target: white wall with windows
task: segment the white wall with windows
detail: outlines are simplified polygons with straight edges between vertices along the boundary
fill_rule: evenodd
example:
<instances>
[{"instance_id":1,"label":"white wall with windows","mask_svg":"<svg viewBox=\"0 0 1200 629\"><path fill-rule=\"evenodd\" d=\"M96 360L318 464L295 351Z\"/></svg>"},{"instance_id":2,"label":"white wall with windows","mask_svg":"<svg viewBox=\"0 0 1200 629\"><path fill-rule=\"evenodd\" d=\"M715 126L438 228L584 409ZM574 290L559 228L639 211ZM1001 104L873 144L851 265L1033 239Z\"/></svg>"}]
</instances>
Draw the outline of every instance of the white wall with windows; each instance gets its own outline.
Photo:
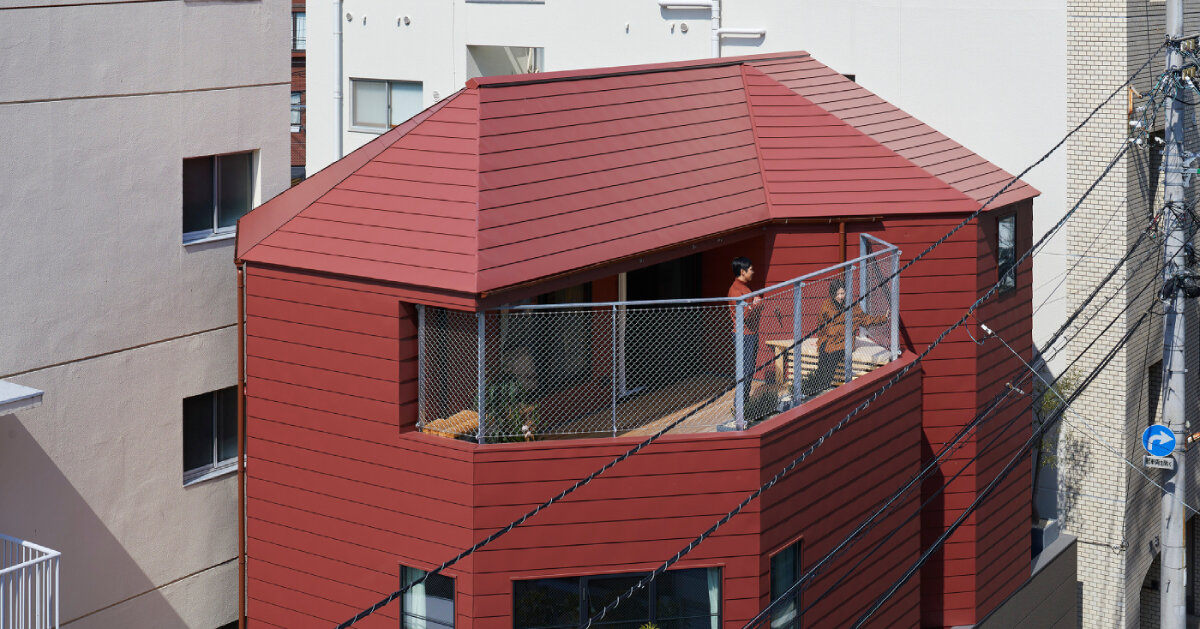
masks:
<instances>
[{"instance_id":1,"label":"white wall with windows","mask_svg":"<svg viewBox=\"0 0 1200 629\"><path fill-rule=\"evenodd\" d=\"M879 2L875 0L723 0L722 17L724 27L766 29L765 37L724 37L723 56L806 49L817 58L1006 169L1016 174L1047 150L1066 130L1066 0L931 0L919 3ZM708 10L663 8L654 0L611 0L602 4L558 1L510 2L499 0L344 0L343 30L344 153L348 153L374 138L382 128L371 130L351 124L354 102L350 79L420 82L422 109L456 92L470 76L485 75L497 49L540 49L537 66L545 71L711 57L710 20ZM307 170L311 175L335 160L332 15L328 3L312 1L308 8ZM1042 192L1035 209L1035 231L1039 234L1059 219L1066 206L1066 161L1061 152L1025 178ZM1048 279L1060 272L1067 254L1065 238L1058 237L1035 262L1035 277ZM1065 316L1064 299L1050 299L1035 321L1035 337L1048 337ZM1054 284L1037 281L1035 305L1047 299Z\"/></svg>"},{"instance_id":2,"label":"white wall with windows","mask_svg":"<svg viewBox=\"0 0 1200 629\"><path fill-rule=\"evenodd\" d=\"M0 156L0 248L6 261L5 296L0 306L0 379L44 390L42 405L0 416L0 530L63 551L61 623L73 627L218 627L236 618L236 481L230 474L184 485L184 399L235 385L236 378L236 278L229 218L213 200L235 191L237 210L288 188L289 133L282 111L289 95L289 7L278 3L163 2L41 6L37 0L20 9L0 8L0 135L5 141ZM252 181L234 191L209 177L211 231L224 236L185 243L185 159L251 154ZM247 160L234 157L227 165L211 159L213 170L241 171Z\"/></svg>"}]
</instances>

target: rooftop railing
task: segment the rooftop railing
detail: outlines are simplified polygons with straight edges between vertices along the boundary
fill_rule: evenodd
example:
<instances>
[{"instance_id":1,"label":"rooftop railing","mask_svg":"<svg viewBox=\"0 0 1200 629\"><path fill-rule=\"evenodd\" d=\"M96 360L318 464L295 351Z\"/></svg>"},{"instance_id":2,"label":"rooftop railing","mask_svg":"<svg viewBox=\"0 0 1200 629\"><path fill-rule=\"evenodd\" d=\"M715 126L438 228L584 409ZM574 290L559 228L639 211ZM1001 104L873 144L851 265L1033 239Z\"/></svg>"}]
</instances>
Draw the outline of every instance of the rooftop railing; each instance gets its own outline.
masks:
<instances>
[{"instance_id":1,"label":"rooftop railing","mask_svg":"<svg viewBox=\"0 0 1200 629\"><path fill-rule=\"evenodd\" d=\"M863 235L859 257L735 298L512 305L474 313L419 306L418 428L426 433L487 443L568 438L651 434L686 416L672 432L702 432L738 430L825 393L898 357L899 249L877 238ZM845 312L843 304L857 299L860 303Z\"/></svg>"},{"instance_id":2,"label":"rooftop railing","mask_svg":"<svg viewBox=\"0 0 1200 629\"><path fill-rule=\"evenodd\" d=\"M59 625L59 552L17 538L0 535L0 629L57 629Z\"/></svg>"}]
</instances>

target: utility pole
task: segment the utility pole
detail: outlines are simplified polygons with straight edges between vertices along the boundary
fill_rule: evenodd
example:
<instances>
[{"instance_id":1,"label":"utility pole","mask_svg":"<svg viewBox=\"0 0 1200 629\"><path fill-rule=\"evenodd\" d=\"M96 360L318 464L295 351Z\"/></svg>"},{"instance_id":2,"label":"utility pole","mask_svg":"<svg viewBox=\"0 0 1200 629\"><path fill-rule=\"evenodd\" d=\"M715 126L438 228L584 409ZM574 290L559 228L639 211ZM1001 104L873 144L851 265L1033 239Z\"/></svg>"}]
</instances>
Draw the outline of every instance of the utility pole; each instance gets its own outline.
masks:
<instances>
[{"instance_id":1,"label":"utility pole","mask_svg":"<svg viewBox=\"0 0 1200 629\"><path fill-rule=\"evenodd\" d=\"M1185 450L1186 444L1184 423L1185 403L1185 376L1184 343L1185 325L1182 277L1187 271L1187 255L1185 251L1188 233L1183 166L1183 102L1173 97L1172 89L1168 88L1165 106L1164 149L1164 270L1164 287L1160 296L1165 304L1164 328L1162 420L1175 436L1174 467L1163 472L1163 494L1161 499L1160 616L1162 629L1186 629L1186 557L1184 545ZM1167 74L1177 74L1183 64L1177 41L1183 36L1183 0L1168 0L1166 4L1166 32L1172 43L1167 47Z\"/></svg>"}]
</instances>

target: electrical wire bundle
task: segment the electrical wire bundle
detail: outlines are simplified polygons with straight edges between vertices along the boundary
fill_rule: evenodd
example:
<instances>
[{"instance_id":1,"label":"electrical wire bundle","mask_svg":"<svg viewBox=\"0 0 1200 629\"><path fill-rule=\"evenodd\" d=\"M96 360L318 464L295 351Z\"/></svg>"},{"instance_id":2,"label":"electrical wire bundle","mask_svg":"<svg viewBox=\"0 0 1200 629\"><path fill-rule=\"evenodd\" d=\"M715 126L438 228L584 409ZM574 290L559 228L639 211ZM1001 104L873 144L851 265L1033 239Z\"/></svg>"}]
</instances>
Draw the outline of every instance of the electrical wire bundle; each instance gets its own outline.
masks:
<instances>
[{"instance_id":1,"label":"electrical wire bundle","mask_svg":"<svg viewBox=\"0 0 1200 629\"><path fill-rule=\"evenodd\" d=\"M633 593L647 584L736 515L747 505L806 460L833 434L842 429L858 414L881 396L923 359L954 330L964 324L982 304L999 290L999 281L978 299L958 321L946 329L918 356L879 388L772 478L673 557L603 608L582 626L587 627L598 621ZM626 459L640 452L700 409L714 402L727 392L722 392L690 413L686 414L595 471L447 561L339 625L339 629L349 627L396 599L411 589L494 541ZM876 288L881 287L923 258L984 212L992 203L1031 170L1045 161L1086 124L1118 93L1132 82L1150 64L1148 59L1142 66L1043 156L1011 180L964 220L895 272L881 281ZM1032 247L1014 262L1014 268L1025 261L1062 227L1087 196L1124 156L1130 145L1126 143L1075 206ZM978 416L951 441L956 445L984 420ZM843 306L842 313L856 306L865 298L865 294ZM820 332L823 326L819 326L803 338L794 340L794 346ZM1043 434L1049 421L1034 435ZM1001 400L1006 399L1011 390L1005 392ZM920 561L926 561L932 549ZM988 407L993 411L999 402ZM979 495L980 500L991 491Z\"/></svg>"}]
</instances>

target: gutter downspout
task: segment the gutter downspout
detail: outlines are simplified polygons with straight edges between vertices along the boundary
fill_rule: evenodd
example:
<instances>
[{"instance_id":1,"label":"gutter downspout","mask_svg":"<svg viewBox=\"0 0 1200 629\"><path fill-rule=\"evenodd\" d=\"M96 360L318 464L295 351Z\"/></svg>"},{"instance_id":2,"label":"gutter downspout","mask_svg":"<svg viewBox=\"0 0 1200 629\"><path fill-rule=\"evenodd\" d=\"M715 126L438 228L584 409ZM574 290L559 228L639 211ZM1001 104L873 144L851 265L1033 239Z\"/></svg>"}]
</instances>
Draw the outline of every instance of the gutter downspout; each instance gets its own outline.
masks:
<instances>
[{"instance_id":1,"label":"gutter downspout","mask_svg":"<svg viewBox=\"0 0 1200 629\"><path fill-rule=\"evenodd\" d=\"M333 49L335 77L334 91L333 95L336 124L335 128L336 136L335 141L336 157L334 161L339 160L344 156L343 149L343 120L344 116L342 87L343 83L343 37L341 23L343 16L343 0L333 0L333 6L335 10L334 31L334 45Z\"/></svg>"},{"instance_id":2,"label":"gutter downspout","mask_svg":"<svg viewBox=\"0 0 1200 629\"><path fill-rule=\"evenodd\" d=\"M721 44L720 40L721 20L720 10L721 6L721 0L711 0L711 57L716 58L721 58Z\"/></svg>"},{"instance_id":3,"label":"gutter downspout","mask_svg":"<svg viewBox=\"0 0 1200 629\"><path fill-rule=\"evenodd\" d=\"M246 629L246 556L245 503L246 492L245 483L245 437L246 433L245 410L245 282L245 266L242 262L237 269L237 348L238 355L237 396L237 458L238 556L238 629Z\"/></svg>"},{"instance_id":4,"label":"gutter downspout","mask_svg":"<svg viewBox=\"0 0 1200 629\"><path fill-rule=\"evenodd\" d=\"M716 58L721 58L721 35L735 35L765 37L766 28L721 28L721 0L658 0L658 5L662 8L689 9L704 8L711 9L711 57Z\"/></svg>"},{"instance_id":5,"label":"gutter downspout","mask_svg":"<svg viewBox=\"0 0 1200 629\"><path fill-rule=\"evenodd\" d=\"M840 251L840 261L843 263L847 261L847 246L846 227L846 223L843 219L838 222L839 245Z\"/></svg>"}]
</instances>

